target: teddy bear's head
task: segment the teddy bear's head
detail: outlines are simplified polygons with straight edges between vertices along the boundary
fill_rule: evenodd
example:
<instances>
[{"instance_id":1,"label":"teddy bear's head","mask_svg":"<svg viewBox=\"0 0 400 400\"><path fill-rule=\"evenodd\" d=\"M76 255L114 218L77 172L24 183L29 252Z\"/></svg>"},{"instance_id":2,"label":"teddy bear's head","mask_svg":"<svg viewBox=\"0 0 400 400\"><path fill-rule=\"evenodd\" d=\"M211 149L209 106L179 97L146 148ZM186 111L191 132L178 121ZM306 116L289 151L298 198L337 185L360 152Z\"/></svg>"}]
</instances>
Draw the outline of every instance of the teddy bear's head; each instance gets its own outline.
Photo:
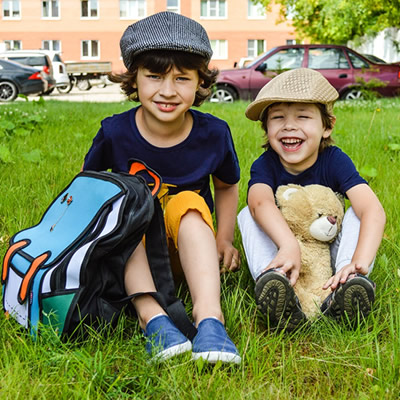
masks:
<instances>
[{"instance_id":1,"label":"teddy bear's head","mask_svg":"<svg viewBox=\"0 0 400 400\"><path fill-rule=\"evenodd\" d=\"M303 186L290 184L278 187L276 194L276 200L279 208L292 231L299 239L308 241L313 240L328 242L332 241L336 236L340 229L344 214L344 204L334 192L330 188L319 185L311 185Z\"/></svg>"}]
</instances>

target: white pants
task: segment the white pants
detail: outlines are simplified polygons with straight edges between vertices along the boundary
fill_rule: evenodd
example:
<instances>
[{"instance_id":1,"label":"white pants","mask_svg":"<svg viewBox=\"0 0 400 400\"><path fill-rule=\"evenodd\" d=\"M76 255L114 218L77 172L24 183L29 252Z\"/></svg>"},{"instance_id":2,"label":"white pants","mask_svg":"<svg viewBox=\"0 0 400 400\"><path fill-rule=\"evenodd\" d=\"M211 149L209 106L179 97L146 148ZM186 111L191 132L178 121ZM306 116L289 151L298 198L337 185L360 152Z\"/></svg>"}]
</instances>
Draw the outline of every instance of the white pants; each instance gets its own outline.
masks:
<instances>
[{"instance_id":1,"label":"white pants","mask_svg":"<svg viewBox=\"0 0 400 400\"><path fill-rule=\"evenodd\" d=\"M238 222L248 266L254 281L269 264L277 254L277 248L275 244L253 219L247 206L238 214ZM331 264L335 273L350 263L357 245L360 227L360 221L350 206L345 214L342 225L342 228L337 238L331 245ZM374 260L369 268L369 274L372 270L374 264Z\"/></svg>"}]
</instances>

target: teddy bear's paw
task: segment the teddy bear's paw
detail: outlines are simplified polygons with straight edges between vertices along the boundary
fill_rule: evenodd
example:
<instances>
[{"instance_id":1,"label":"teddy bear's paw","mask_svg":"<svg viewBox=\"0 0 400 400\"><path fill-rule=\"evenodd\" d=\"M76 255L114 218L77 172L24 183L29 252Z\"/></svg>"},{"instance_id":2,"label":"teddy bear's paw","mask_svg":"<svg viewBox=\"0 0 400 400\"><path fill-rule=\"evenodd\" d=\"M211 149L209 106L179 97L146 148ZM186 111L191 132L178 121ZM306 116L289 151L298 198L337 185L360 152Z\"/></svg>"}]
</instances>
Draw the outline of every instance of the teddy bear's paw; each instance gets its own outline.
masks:
<instances>
[{"instance_id":1,"label":"teddy bear's paw","mask_svg":"<svg viewBox=\"0 0 400 400\"><path fill-rule=\"evenodd\" d=\"M255 294L257 307L265 317L271 328L285 329L290 331L296 329L306 321L306 317L302 310L296 295L287 277L275 270L268 270L258 278L255 288Z\"/></svg>"}]
</instances>

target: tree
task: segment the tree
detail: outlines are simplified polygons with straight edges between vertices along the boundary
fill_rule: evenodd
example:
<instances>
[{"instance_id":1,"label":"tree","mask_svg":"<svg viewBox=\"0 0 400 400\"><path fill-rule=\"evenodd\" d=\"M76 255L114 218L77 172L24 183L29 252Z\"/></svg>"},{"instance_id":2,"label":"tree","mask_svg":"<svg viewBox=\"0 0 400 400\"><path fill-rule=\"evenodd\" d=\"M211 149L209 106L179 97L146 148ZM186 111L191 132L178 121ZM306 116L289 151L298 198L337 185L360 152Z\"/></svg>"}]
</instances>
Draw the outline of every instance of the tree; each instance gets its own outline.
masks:
<instances>
[{"instance_id":1,"label":"tree","mask_svg":"<svg viewBox=\"0 0 400 400\"><path fill-rule=\"evenodd\" d=\"M400 0L288 0L275 0L275 2L281 5L281 14L284 19L288 14L291 16L294 27L300 39L308 39L315 43L321 43L344 44L351 40L356 41L367 35L374 35L386 28L400 28ZM252 0L256 3L260 3L268 7L273 0Z\"/></svg>"}]
</instances>

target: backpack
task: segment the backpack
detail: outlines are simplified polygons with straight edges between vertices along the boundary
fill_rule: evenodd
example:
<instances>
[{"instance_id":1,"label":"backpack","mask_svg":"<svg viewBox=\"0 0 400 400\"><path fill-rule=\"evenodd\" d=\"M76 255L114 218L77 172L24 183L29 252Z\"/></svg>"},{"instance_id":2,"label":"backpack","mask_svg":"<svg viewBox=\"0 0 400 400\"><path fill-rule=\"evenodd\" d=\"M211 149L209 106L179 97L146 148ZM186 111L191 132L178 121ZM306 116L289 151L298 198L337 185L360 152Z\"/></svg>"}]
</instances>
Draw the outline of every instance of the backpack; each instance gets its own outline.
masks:
<instances>
[{"instance_id":1,"label":"backpack","mask_svg":"<svg viewBox=\"0 0 400 400\"><path fill-rule=\"evenodd\" d=\"M127 296L124 287L124 271L127 260L145 235L146 251L157 291L151 294L170 316L180 330L191 340L197 332L187 316L183 303L175 297L175 289L169 260L162 209L156 195L161 185L161 178L144 164L132 159L129 173L121 173L86 171L79 173L48 207L38 224L17 233L10 239L10 246L4 257L2 274L3 294L3 307L6 313L13 317L35 337L40 331L41 326L49 325L60 335L73 335L86 325L96 329L109 324L115 325L123 310L135 311L130 300L141 293ZM154 186L152 191L140 174L142 170L154 179Z\"/></svg>"}]
</instances>

